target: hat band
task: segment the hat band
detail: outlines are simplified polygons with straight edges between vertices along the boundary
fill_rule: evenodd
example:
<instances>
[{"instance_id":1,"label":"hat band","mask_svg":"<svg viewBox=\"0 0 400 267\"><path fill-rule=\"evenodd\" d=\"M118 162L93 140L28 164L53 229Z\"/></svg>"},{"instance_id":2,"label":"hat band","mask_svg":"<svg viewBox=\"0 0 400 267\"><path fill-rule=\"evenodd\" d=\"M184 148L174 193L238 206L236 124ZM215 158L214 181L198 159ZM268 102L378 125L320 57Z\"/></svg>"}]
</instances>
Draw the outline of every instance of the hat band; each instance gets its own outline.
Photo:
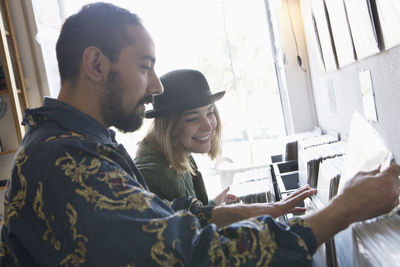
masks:
<instances>
[{"instance_id":1,"label":"hat band","mask_svg":"<svg viewBox=\"0 0 400 267\"><path fill-rule=\"evenodd\" d=\"M211 92L207 90L208 91L202 91L198 92L195 94L191 94L190 97L178 96L173 96L168 99L166 99L163 101L157 101L157 97L156 95L154 103L153 105L155 110L157 110L175 108L186 105L187 103L191 103L195 102L200 101L204 98L208 98L208 97L212 96Z\"/></svg>"},{"instance_id":2,"label":"hat band","mask_svg":"<svg viewBox=\"0 0 400 267\"><path fill-rule=\"evenodd\" d=\"M188 110L193 109L207 105L213 103L217 101L223 97L226 91L222 91L214 94L208 94L208 96L203 96L194 100L177 103L172 104L167 106L168 105L164 105L163 107L156 106L155 105L153 110L149 110L145 112L145 117L147 118L151 118L169 115L173 113L179 113Z\"/></svg>"}]
</instances>

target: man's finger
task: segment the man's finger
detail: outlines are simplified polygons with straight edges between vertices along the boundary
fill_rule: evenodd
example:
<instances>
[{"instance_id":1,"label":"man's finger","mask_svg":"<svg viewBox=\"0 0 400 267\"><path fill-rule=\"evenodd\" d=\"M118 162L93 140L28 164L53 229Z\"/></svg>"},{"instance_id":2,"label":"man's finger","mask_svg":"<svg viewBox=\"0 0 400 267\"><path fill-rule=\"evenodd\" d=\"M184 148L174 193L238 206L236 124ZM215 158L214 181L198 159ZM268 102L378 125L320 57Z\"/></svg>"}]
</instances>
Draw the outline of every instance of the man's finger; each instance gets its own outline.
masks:
<instances>
[{"instance_id":1,"label":"man's finger","mask_svg":"<svg viewBox=\"0 0 400 267\"><path fill-rule=\"evenodd\" d=\"M304 213L306 212L306 208L302 207L297 207L293 208L290 212L291 213L296 213L296 214L300 213Z\"/></svg>"},{"instance_id":2,"label":"man's finger","mask_svg":"<svg viewBox=\"0 0 400 267\"><path fill-rule=\"evenodd\" d=\"M377 168L367 173L369 174L374 175L379 173L380 171L381 166L380 164Z\"/></svg>"},{"instance_id":3,"label":"man's finger","mask_svg":"<svg viewBox=\"0 0 400 267\"><path fill-rule=\"evenodd\" d=\"M293 198L287 199L284 200L282 204L288 208L294 207L308 197L312 196L317 191L314 189L306 191L305 191Z\"/></svg>"},{"instance_id":4,"label":"man's finger","mask_svg":"<svg viewBox=\"0 0 400 267\"><path fill-rule=\"evenodd\" d=\"M290 199L295 197L304 192L311 189L309 185L304 185L306 186L301 187L298 189L293 193L286 198L286 199Z\"/></svg>"},{"instance_id":5,"label":"man's finger","mask_svg":"<svg viewBox=\"0 0 400 267\"><path fill-rule=\"evenodd\" d=\"M389 167L385 170L379 173L377 176L384 176L388 175L392 176L397 179L399 179L400 171L400 165L393 163L391 163Z\"/></svg>"},{"instance_id":6,"label":"man's finger","mask_svg":"<svg viewBox=\"0 0 400 267\"><path fill-rule=\"evenodd\" d=\"M317 193L317 189L311 188L310 187L306 188L301 190L302 191L296 192L288 197L287 200L294 199L300 197L300 196L304 198L308 197Z\"/></svg>"}]
</instances>

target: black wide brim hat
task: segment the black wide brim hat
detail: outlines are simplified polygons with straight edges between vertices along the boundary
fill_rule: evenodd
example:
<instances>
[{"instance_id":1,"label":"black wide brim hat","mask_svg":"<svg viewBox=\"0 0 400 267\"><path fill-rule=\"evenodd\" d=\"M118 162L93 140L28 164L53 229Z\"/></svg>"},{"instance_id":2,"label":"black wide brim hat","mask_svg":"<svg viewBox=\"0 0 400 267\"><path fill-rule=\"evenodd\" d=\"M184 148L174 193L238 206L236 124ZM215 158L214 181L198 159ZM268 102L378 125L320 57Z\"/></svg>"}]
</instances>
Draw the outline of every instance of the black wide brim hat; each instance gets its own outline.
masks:
<instances>
[{"instance_id":1,"label":"black wide brim hat","mask_svg":"<svg viewBox=\"0 0 400 267\"><path fill-rule=\"evenodd\" d=\"M155 118L177 113L211 104L220 99L224 96L225 91L217 92L219 93L212 94L207 81L203 74L199 71L187 69L182 69L169 72L161 77L160 80L164 88L164 93L160 95L156 95L154 98L153 109L145 112L145 118Z\"/></svg>"}]
</instances>

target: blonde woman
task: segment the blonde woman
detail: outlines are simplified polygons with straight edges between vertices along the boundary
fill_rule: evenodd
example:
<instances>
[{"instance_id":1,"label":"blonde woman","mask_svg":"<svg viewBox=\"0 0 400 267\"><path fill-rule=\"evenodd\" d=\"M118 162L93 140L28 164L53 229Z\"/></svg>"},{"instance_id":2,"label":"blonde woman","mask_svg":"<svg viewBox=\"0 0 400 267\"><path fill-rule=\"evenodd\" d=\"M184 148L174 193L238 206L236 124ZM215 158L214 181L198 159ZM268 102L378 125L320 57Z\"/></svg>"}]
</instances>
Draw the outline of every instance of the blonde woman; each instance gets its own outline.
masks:
<instances>
[{"instance_id":1,"label":"blonde woman","mask_svg":"<svg viewBox=\"0 0 400 267\"><path fill-rule=\"evenodd\" d=\"M228 193L229 187L224 190L214 199L209 201L202 177L191 154L195 153L208 154L211 159L215 159L220 152L221 122L217 109L214 103L224 97L225 91L212 94L207 81L202 73L195 70L184 69L170 72L161 77L161 81L164 87L164 93L154 97L154 109L145 113L145 118L155 118L145 138L140 142L135 161L136 165L142 173L151 191L163 199L172 200L181 197L193 196L200 200L204 205L216 205L236 200L235 196Z\"/></svg>"}]
</instances>

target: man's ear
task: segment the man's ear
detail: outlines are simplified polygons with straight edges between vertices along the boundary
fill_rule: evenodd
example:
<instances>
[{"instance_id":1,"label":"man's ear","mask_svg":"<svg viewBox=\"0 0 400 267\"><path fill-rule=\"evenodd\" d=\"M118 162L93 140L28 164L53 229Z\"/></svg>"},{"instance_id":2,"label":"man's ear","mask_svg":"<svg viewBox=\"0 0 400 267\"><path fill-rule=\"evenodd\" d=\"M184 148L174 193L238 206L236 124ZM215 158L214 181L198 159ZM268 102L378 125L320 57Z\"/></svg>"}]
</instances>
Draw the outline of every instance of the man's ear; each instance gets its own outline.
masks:
<instances>
[{"instance_id":1,"label":"man's ear","mask_svg":"<svg viewBox=\"0 0 400 267\"><path fill-rule=\"evenodd\" d=\"M109 62L108 58L105 56L99 48L92 46L88 46L84 51L82 57L82 68L88 78L95 82L101 82L105 76L107 66L108 66Z\"/></svg>"}]
</instances>

